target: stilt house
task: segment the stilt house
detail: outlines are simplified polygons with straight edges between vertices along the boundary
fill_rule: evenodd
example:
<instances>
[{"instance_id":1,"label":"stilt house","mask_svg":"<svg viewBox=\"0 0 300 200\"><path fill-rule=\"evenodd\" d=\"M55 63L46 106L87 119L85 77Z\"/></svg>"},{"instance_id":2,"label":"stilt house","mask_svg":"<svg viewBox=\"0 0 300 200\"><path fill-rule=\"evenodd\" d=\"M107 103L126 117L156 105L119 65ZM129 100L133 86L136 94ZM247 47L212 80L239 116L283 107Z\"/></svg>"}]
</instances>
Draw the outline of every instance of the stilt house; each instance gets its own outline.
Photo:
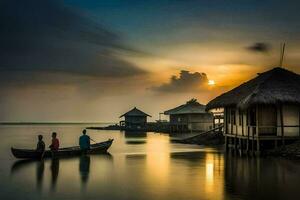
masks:
<instances>
[{"instance_id":1,"label":"stilt house","mask_svg":"<svg viewBox=\"0 0 300 200\"><path fill-rule=\"evenodd\" d=\"M278 67L259 74L254 78L231 90L215 98L207 104L207 110L218 108L224 108L224 132L226 147L231 147L248 151L250 150L260 152L261 148L275 147L279 144L283 145L290 140L299 139L300 127L300 75L285 69Z\"/></svg>"},{"instance_id":2,"label":"stilt house","mask_svg":"<svg viewBox=\"0 0 300 200\"><path fill-rule=\"evenodd\" d=\"M125 119L119 122L122 129L127 130L142 130L146 129L147 121L147 117L151 117L151 116L138 109L135 106L133 109L127 112L120 116L120 118L124 117Z\"/></svg>"},{"instance_id":3,"label":"stilt house","mask_svg":"<svg viewBox=\"0 0 300 200\"><path fill-rule=\"evenodd\" d=\"M175 108L165 111L164 114L170 116L170 132L186 132L199 131L203 132L212 129L213 125L213 115L205 110L206 106L199 103L198 103L196 99L192 99L185 104L179 106Z\"/></svg>"}]
</instances>

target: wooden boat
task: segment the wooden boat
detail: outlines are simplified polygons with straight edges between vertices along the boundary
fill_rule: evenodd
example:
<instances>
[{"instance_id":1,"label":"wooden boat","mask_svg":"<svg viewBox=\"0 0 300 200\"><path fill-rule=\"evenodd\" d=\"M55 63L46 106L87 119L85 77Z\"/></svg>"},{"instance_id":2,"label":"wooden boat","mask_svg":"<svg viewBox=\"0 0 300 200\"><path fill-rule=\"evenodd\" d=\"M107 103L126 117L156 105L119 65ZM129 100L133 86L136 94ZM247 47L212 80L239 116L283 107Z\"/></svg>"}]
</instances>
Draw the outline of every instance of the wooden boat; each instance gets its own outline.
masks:
<instances>
[{"instance_id":1,"label":"wooden boat","mask_svg":"<svg viewBox=\"0 0 300 200\"><path fill-rule=\"evenodd\" d=\"M17 158L24 159L37 159L53 157L66 157L75 156L83 154L83 152L80 148L79 146L76 146L72 147L62 148L57 151L46 150L44 153L38 152L36 150L26 149L21 149L11 148L11 151L13 155ZM90 149L85 152L87 154L91 154L106 153L108 149L112 144L113 143L113 139L109 139L109 140L103 142L92 144L91 145Z\"/></svg>"}]
</instances>

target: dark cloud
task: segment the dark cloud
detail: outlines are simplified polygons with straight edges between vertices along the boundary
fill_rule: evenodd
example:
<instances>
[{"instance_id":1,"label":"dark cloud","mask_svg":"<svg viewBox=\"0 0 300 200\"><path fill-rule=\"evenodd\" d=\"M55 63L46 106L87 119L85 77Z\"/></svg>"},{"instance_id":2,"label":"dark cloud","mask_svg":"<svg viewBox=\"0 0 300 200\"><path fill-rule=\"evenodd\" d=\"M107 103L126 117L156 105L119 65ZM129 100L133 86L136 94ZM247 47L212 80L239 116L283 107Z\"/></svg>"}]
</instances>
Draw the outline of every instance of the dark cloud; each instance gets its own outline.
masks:
<instances>
[{"instance_id":1,"label":"dark cloud","mask_svg":"<svg viewBox=\"0 0 300 200\"><path fill-rule=\"evenodd\" d=\"M119 51L134 51L124 43L121 36L111 31L95 22L83 13L70 7L65 6L62 1L58 0L2 0L0 3L0 42L1 46L0 51L0 71L48 71L63 72L97 76L127 76L144 73L145 72L130 63L121 59L119 55Z\"/></svg>"},{"instance_id":2,"label":"dark cloud","mask_svg":"<svg viewBox=\"0 0 300 200\"><path fill-rule=\"evenodd\" d=\"M258 43L255 43L248 47L247 48L249 51L261 53L265 53L270 51L271 47L269 44L260 42L256 42Z\"/></svg>"},{"instance_id":3,"label":"dark cloud","mask_svg":"<svg viewBox=\"0 0 300 200\"><path fill-rule=\"evenodd\" d=\"M202 89L204 87L203 86L207 85L208 81L207 75L204 73L200 73L198 72L192 73L188 71L182 70L179 75L179 78L175 75L171 77L170 82L161 85L157 87L152 87L151 89L158 92L168 92L173 93L192 92L196 92Z\"/></svg>"}]
</instances>

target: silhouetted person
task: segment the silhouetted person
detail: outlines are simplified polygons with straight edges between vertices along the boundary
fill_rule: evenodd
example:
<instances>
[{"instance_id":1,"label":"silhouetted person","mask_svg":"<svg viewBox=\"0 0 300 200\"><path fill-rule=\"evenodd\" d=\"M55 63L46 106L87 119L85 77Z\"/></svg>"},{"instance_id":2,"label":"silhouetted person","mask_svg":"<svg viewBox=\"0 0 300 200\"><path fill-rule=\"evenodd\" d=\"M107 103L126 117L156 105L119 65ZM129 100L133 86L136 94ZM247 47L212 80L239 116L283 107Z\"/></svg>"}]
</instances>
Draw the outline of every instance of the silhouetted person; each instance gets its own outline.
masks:
<instances>
[{"instance_id":1,"label":"silhouetted person","mask_svg":"<svg viewBox=\"0 0 300 200\"><path fill-rule=\"evenodd\" d=\"M90 149L90 140L91 140L89 136L87 134L86 136L86 131L85 129L81 132L84 133L80 136L79 140L79 144L80 148L83 152L85 152Z\"/></svg>"},{"instance_id":2,"label":"silhouetted person","mask_svg":"<svg viewBox=\"0 0 300 200\"><path fill-rule=\"evenodd\" d=\"M43 152L45 151L45 144L43 140L43 136L42 135L38 135L38 141L36 151Z\"/></svg>"},{"instance_id":3,"label":"silhouetted person","mask_svg":"<svg viewBox=\"0 0 300 200\"><path fill-rule=\"evenodd\" d=\"M52 134L52 142L50 146L48 147L53 151L57 151L59 148L59 140L57 138L57 134L58 133L54 132Z\"/></svg>"}]
</instances>

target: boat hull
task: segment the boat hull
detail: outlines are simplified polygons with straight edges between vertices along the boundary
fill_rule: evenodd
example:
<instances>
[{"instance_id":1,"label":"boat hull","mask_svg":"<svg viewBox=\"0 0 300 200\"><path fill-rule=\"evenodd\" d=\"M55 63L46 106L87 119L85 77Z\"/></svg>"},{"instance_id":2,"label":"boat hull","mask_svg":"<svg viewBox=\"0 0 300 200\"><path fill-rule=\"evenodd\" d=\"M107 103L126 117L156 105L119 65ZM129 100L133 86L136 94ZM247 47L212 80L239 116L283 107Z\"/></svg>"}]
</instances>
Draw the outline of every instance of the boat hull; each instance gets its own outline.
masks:
<instances>
[{"instance_id":1,"label":"boat hull","mask_svg":"<svg viewBox=\"0 0 300 200\"><path fill-rule=\"evenodd\" d=\"M22 159L37 159L53 157L68 157L80 155L85 154L83 153L89 154L93 154L106 153L110 146L112 145L113 139L110 139L104 142L93 144L91 145L90 149L84 152L81 150L79 146L64 148L62 148L57 151L46 150L44 153L36 151L36 150L25 149L21 149L11 148L11 151L13 155L17 158Z\"/></svg>"}]
</instances>

